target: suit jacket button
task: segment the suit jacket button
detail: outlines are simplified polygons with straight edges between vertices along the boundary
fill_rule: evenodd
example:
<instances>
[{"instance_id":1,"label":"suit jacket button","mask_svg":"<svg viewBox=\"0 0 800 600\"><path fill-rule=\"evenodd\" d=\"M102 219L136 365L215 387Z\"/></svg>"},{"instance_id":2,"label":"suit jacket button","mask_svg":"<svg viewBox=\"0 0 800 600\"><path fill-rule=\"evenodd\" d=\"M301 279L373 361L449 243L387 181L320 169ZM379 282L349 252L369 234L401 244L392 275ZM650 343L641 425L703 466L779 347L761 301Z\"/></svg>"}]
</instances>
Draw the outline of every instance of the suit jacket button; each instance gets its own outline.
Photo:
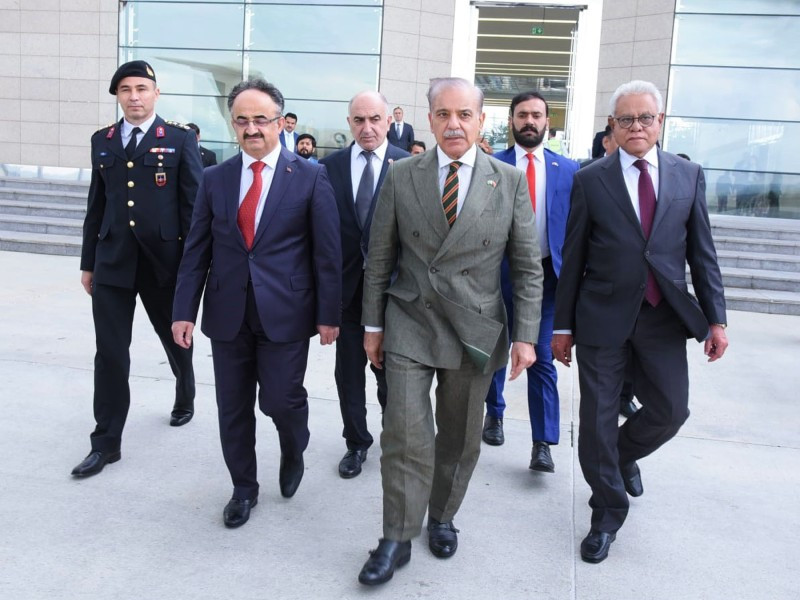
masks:
<instances>
[{"instance_id":1,"label":"suit jacket button","mask_svg":"<svg viewBox=\"0 0 800 600\"><path fill-rule=\"evenodd\" d=\"M128 161L127 163L127 167L129 168L133 168L134 167L134 163L132 161Z\"/></svg>"},{"instance_id":2,"label":"suit jacket button","mask_svg":"<svg viewBox=\"0 0 800 600\"><path fill-rule=\"evenodd\" d=\"M645 251L645 256L648 257L650 256L650 252L649 251Z\"/></svg>"},{"instance_id":3,"label":"suit jacket button","mask_svg":"<svg viewBox=\"0 0 800 600\"><path fill-rule=\"evenodd\" d=\"M420 235L418 231L413 231L412 233L413 237L419 237L419 235Z\"/></svg>"},{"instance_id":4,"label":"suit jacket button","mask_svg":"<svg viewBox=\"0 0 800 600\"><path fill-rule=\"evenodd\" d=\"M133 188L135 184L134 183L133 181L128 181L127 185L128 185L129 188Z\"/></svg>"},{"instance_id":5,"label":"suit jacket button","mask_svg":"<svg viewBox=\"0 0 800 600\"><path fill-rule=\"evenodd\" d=\"M430 272L435 274L436 272L437 274L438 270L437 268L432 266L430 269Z\"/></svg>"},{"instance_id":6,"label":"suit jacket button","mask_svg":"<svg viewBox=\"0 0 800 600\"><path fill-rule=\"evenodd\" d=\"M132 221L129 221L129 225L132 227L136 226L135 225L135 221L134 220L130 220Z\"/></svg>"},{"instance_id":7,"label":"suit jacket button","mask_svg":"<svg viewBox=\"0 0 800 600\"><path fill-rule=\"evenodd\" d=\"M646 284L641 284L639 287L640 290L644 290L646 288Z\"/></svg>"},{"instance_id":8,"label":"suit jacket button","mask_svg":"<svg viewBox=\"0 0 800 600\"><path fill-rule=\"evenodd\" d=\"M255 258L255 254L253 253L249 253L248 256L248 258L252 260L253 259Z\"/></svg>"},{"instance_id":9,"label":"suit jacket button","mask_svg":"<svg viewBox=\"0 0 800 600\"><path fill-rule=\"evenodd\" d=\"M430 309L432 306L433 305L429 302L426 302L425 305L426 309Z\"/></svg>"},{"instance_id":10,"label":"suit jacket button","mask_svg":"<svg viewBox=\"0 0 800 600\"><path fill-rule=\"evenodd\" d=\"M133 207L135 203L133 202L135 201L129 200L127 203L127 204L129 207Z\"/></svg>"},{"instance_id":11,"label":"suit jacket button","mask_svg":"<svg viewBox=\"0 0 800 600\"><path fill-rule=\"evenodd\" d=\"M486 239L482 241L484 246L488 246L490 244L490 240Z\"/></svg>"},{"instance_id":12,"label":"suit jacket button","mask_svg":"<svg viewBox=\"0 0 800 600\"><path fill-rule=\"evenodd\" d=\"M462 271L462 275L465 276L467 276L469 273L469 271L465 269L465 270Z\"/></svg>"}]
</instances>

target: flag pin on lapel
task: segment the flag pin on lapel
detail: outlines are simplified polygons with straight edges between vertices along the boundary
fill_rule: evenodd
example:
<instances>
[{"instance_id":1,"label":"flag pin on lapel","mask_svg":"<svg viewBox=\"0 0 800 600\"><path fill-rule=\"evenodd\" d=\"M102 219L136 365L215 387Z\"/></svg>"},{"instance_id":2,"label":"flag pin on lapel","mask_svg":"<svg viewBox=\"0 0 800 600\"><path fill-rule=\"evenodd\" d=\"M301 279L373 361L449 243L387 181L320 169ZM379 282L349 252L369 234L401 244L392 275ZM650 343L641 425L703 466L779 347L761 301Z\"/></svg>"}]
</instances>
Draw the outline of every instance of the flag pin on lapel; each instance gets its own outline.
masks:
<instances>
[{"instance_id":1,"label":"flag pin on lapel","mask_svg":"<svg viewBox=\"0 0 800 600\"><path fill-rule=\"evenodd\" d=\"M497 186L496 181L492 180L487 180L487 185L489 185L494 188Z\"/></svg>"},{"instance_id":2,"label":"flag pin on lapel","mask_svg":"<svg viewBox=\"0 0 800 600\"><path fill-rule=\"evenodd\" d=\"M558 163L559 162L553 161L551 163L552 166L557 167L559 166Z\"/></svg>"}]
</instances>

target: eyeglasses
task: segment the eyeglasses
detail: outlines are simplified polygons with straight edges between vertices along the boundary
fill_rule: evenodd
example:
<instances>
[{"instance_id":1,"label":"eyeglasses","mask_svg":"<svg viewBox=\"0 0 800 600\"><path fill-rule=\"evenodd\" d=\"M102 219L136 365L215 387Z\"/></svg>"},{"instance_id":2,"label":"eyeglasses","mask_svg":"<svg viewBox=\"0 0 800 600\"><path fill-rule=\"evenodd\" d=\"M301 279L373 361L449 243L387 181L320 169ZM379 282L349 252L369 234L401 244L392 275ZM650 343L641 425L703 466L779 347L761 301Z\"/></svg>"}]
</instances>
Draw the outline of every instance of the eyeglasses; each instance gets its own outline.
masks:
<instances>
[{"instance_id":1,"label":"eyeglasses","mask_svg":"<svg viewBox=\"0 0 800 600\"><path fill-rule=\"evenodd\" d=\"M644 128L648 127L653 124L656 117L654 115L647 114L637 117L626 116L619 118L613 118L620 126L621 128L626 129L630 128L634 122L638 121L640 125Z\"/></svg>"},{"instance_id":2,"label":"eyeglasses","mask_svg":"<svg viewBox=\"0 0 800 600\"><path fill-rule=\"evenodd\" d=\"M250 123L257 127L263 127L283 117L279 115L273 118L269 118L262 116L258 116L251 119L248 119L244 117L238 117L233 119L233 123L236 127L243 128L247 128Z\"/></svg>"}]
</instances>

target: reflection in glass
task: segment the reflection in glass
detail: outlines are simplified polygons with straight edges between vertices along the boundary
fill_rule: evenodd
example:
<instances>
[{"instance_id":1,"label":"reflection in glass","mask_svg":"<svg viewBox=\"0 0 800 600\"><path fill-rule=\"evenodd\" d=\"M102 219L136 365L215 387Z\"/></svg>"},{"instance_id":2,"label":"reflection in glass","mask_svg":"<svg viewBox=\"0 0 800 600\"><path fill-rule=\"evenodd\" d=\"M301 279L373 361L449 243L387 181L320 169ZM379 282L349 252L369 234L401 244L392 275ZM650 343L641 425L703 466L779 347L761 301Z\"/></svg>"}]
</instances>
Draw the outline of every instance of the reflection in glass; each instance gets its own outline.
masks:
<instances>
[{"instance_id":1,"label":"reflection in glass","mask_svg":"<svg viewBox=\"0 0 800 600\"><path fill-rule=\"evenodd\" d=\"M789 68L800 68L800 38L797 34L800 29L800 17L704 15L676 15L672 62L676 64Z\"/></svg>"},{"instance_id":2,"label":"reflection in glass","mask_svg":"<svg viewBox=\"0 0 800 600\"><path fill-rule=\"evenodd\" d=\"M301 53L252 52L246 54L249 61L249 75L263 77L277 86L285 96L309 99L338 100L348 100L357 93L366 89L377 89L379 72L379 57L358 55L333 55Z\"/></svg>"},{"instance_id":3,"label":"reflection in glass","mask_svg":"<svg viewBox=\"0 0 800 600\"><path fill-rule=\"evenodd\" d=\"M159 3L128 2L121 11L120 22L120 46L186 48L206 48L236 50L242 48L242 38L244 11L244 4L215 4Z\"/></svg>"},{"instance_id":4,"label":"reflection in glass","mask_svg":"<svg viewBox=\"0 0 800 600\"><path fill-rule=\"evenodd\" d=\"M707 168L722 169L748 169L794 173L800 173L800 162L796 159L800 154L800 123L762 122L666 117L664 129L664 149L674 153L682 152L688 154L695 161Z\"/></svg>"},{"instance_id":5,"label":"reflection in glass","mask_svg":"<svg viewBox=\"0 0 800 600\"><path fill-rule=\"evenodd\" d=\"M675 13L690 12L698 12L728 14L781 14L800 15L800 4L795 0L726 0L722 2L718 0L677 0Z\"/></svg>"},{"instance_id":6,"label":"reflection in glass","mask_svg":"<svg viewBox=\"0 0 800 600\"><path fill-rule=\"evenodd\" d=\"M319 159L326 155L330 149L337 149L349 144L352 140L346 119L347 114L348 101L334 102L298 100L286 96L284 112L292 112L298 115L297 133L311 133L317 141Z\"/></svg>"},{"instance_id":7,"label":"reflection in glass","mask_svg":"<svg viewBox=\"0 0 800 600\"><path fill-rule=\"evenodd\" d=\"M248 9L250 15L248 50L301 50L309 52L380 53L381 9L369 7L252 5Z\"/></svg>"},{"instance_id":8,"label":"reflection in glass","mask_svg":"<svg viewBox=\"0 0 800 600\"><path fill-rule=\"evenodd\" d=\"M716 170L710 169L705 171L707 204L710 212L751 216L800 219L800 175L741 170Z\"/></svg>"},{"instance_id":9,"label":"reflection in glass","mask_svg":"<svg viewBox=\"0 0 800 600\"><path fill-rule=\"evenodd\" d=\"M688 67L673 66L671 70L667 114L680 116L746 119L767 119L800 121L800 104L797 100L800 96L800 71L738 68Z\"/></svg>"},{"instance_id":10,"label":"reflection in glass","mask_svg":"<svg viewBox=\"0 0 800 600\"><path fill-rule=\"evenodd\" d=\"M172 120L182 123L195 122L200 128L203 140L211 142L235 142L236 138L230 123L230 116L227 109L226 98L222 97L196 96L175 95L162 93L156 107L156 111L163 119Z\"/></svg>"},{"instance_id":11,"label":"reflection in glass","mask_svg":"<svg viewBox=\"0 0 800 600\"><path fill-rule=\"evenodd\" d=\"M146 60L152 65L157 77L160 90L164 93L219 96L228 94L233 86L242 79L242 53L237 51L156 49L126 48L121 51L121 62L140 59Z\"/></svg>"}]
</instances>

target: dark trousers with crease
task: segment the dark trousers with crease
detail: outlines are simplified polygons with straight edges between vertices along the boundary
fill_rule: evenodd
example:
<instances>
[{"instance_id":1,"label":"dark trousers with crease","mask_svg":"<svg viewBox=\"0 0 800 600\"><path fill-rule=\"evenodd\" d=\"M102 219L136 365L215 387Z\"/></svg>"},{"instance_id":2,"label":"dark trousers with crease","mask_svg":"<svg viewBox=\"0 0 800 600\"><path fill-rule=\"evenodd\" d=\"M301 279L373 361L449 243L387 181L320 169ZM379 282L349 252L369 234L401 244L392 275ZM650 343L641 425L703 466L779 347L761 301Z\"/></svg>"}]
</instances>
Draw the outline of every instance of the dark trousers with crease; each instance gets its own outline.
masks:
<instances>
[{"instance_id":1,"label":"dark trousers with crease","mask_svg":"<svg viewBox=\"0 0 800 600\"><path fill-rule=\"evenodd\" d=\"M373 444L373 437L367 428L366 387L365 368L368 362L364 346L364 329L361 324L363 285L363 274L349 306L343 307L340 331L336 344L335 378L343 424L343 434L348 450L365 450ZM377 397L382 410L386 408L387 388L385 370L376 368L370 364L370 368L375 375L377 386Z\"/></svg>"},{"instance_id":2,"label":"dark trousers with crease","mask_svg":"<svg viewBox=\"0 0 800 600\"><path fill-rule=\"evenodd\" d=\"M112 452L119 450L123 431L130 405L129 375L130 371L130 346L132 339L132 330L137 294L143 304L151 323L163 346L176 381L175 408L192 407L195 394L195 381L192 363L192 348L184 349L174 343L171 330L173 301L175 289L174 285L159 286L149 263L140 251L138 260L135 287L131 289L99 284L94 284L92 296L92 307L96 339L96 352L94 364L94 413L96 428L90 437L92 450Z\"/></svg>"},{"instance_id":3,"label":"dark trousers with crease","mask_svg":"<svg viewBox=\"0 0 800 600\"><path fill-rule=\"evenodd\" d=\"M688 417L688 368L686 354L686 329L666 301L662 301L656 308L643 304L631 337L620 347L598 347L579 344L576 349L581 394L579 440L579 460L584 476L592 491L589 503L592 510L591 529L605 532L616 532L626 519L629 503L619 467L649 455L675 435ZM622 425L618 426L619 400L629 359L633 368L634 393L643 406Z\"/></svg>"},{"instance_id":4,"label":"dark trousers with crease","mask_svg":"<svg viewBox=\"0 0 800 600\"><path fill-rule=\"evenodd\" d=\"M248 286L245 315L240 331L232 341L211 340L215 378L221 445L224 459L234 485L233 498L252 499L258 496L259 486L257 477L256 444L256 418L254 409L257 389L259 409L272 419L277 430L282 455L298 457L305 451L309 441L307 392L303 385L309 349L309 339L285 343L274 342L267 338L258 315L252 282Z\"/></svg>"}]
</instances>

